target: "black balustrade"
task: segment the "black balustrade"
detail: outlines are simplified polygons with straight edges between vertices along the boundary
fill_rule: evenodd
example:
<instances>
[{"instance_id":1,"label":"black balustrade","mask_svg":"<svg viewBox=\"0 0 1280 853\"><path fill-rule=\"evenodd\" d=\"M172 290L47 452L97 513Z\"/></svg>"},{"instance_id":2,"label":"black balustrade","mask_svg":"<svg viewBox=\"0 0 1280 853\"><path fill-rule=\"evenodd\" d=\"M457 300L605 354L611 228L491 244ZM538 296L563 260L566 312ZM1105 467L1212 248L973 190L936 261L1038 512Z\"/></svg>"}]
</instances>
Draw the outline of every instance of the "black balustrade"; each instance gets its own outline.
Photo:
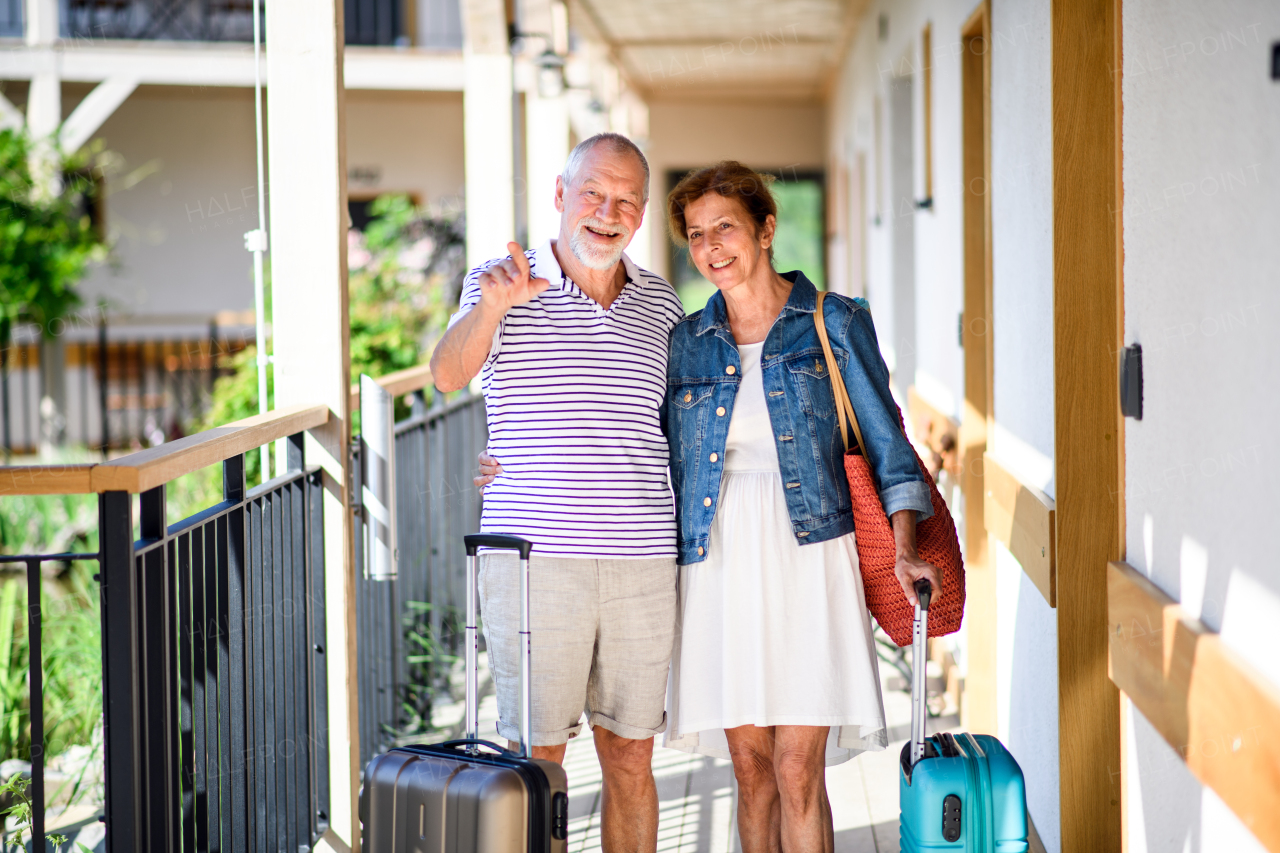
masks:
<instances>
[{"instance_id":1,"label":"black balustrade","mask_svg":"<svg viewBox=\"0 0 1280 853\"><path fill-rule=\"evenodd\" d=\"M253 41L253 0L68 0L63 7L62 36L67 39L91 42L104 39L203 41ZM395 45L404 37L404 18L399 0L344 0L345 28L348 44L375 45ZM0 13L0 26L6 20Z\"/></svg>"},{"instance_id":2,"label":"black balustrade","mask_svg":"<svg viewBox=\"0 0 1280 853\"><path fill-rule=\"evenodd\" d=\"M149 489L137 496L139 538L134 540L134 495L113 491L99 495L99 553L0 557L26 566L29 586L30 718L32 748L32 849L45 849L44 752L39 581L42 563L92 559L100 563L106 843L110 853L308 850L329 825L329 784L323 493L319 468L305 468L300 434L289 437L287 473L249 491L243 454L224 460L224 500L171 526L166 523L166 486ZM435 691L448 688L451 656L462 649L457 617L465 602L463 535L479 527L480 496L473 484L475 460L488 441L483 397L469 396L428 409L420 392L409 417L396 425L396 473L399 550L398 576L392 581L365 580L365 525L356 511L357 669L360 761L429 729Z\"/></svg>"},{"instance_id":3,"label":"black balustrade","mask_svg":"<svg viewBox=\"0 0 1280 853\"><path fill-rule=\"evenodd\" d=\"M106 822L108 851L267 851L309 849L327 826L329 805L322 496L319 471L302 467L302 435L290 437L289 472L252 490L246 490L242 454L224 461L224 501L169 527L165 523L165 486L140 494L140 541L132 541L132 496L122 492L103 493L100 506L106 755Z\"/></svg>"},{"instance_id":4,"label":"black balustrade","mask_svg":"<svg viewBox=\"0 0 1280 853\"><path fill-rule=\"evenodd\" d=\"M440 657L460 652L462 639L457 616L465 607L465 554L461 537L480 528L480 495L473 485L477 456L488 443L483 397L467 395L453 402L427 409L419 392L410 416L396 425L395 457L399 559L397 578L387 581L365 579L366 535L360 512L356 512L356 555L358 687L361 765L397 742L423 734L430 723L433 701L447 684L448 672Z\"/></svg>"}]
</instances>

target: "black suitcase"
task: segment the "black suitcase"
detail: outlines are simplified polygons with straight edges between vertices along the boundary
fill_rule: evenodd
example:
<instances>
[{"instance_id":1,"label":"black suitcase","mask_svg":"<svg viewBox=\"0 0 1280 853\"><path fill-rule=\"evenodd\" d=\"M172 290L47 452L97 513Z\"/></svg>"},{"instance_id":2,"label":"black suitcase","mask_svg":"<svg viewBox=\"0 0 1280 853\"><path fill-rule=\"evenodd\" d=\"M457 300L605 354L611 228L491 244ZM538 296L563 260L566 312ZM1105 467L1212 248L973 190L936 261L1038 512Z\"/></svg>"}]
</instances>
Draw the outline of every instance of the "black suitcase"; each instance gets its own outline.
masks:
<instances>
[{"instance_id":1,"label":"black suitcase","mask_svg":"<svg viewBox=\"0 0 1280 853\"><path fill-rule=\"evenodd\" d=\"M438 744L395 748L373 759L366 769L360 800L364 850L373 853L561 853L566 849L568 815L567 776L559 764L530 757L531 711L529 605L529 556L532 544L518 537L477 534L465 536L467 560L466 694L466 738ZM478 737L477 666L478 655L476 549L517 550L520 556L522 660L521 665L520 753L512 752Z\"/></svg>"}]
</instances>

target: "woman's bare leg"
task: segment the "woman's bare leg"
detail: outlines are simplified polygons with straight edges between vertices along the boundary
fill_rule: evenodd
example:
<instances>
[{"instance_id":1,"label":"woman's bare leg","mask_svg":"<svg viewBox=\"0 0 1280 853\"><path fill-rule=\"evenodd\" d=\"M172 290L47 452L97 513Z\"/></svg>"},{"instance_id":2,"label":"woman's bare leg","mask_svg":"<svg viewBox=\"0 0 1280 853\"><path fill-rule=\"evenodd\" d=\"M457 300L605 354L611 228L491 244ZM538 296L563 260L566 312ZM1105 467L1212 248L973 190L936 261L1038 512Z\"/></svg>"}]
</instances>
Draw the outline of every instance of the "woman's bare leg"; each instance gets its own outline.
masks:
<instances>
[{"instance_id":1,"label":"woman's bare leg","mask_svg":"<svg viewBox=\"0 0 1280 853\"><path fill-rule=\"evenodd\" d=\"M781 853L781 806L774 765L774 728L748 725L725 730L738 786L737 822L743 853Z\"/></svg>"},{"instance_id":2,"label":"woman's bare leg","mask_svg":"<svg viewBox=\"0 0 1280 853\"><path fill-rule=\"evenodd\" d=\"M781 805L781 849L787 853L806 851L834 853L834 838L832 816L825 785L825 752L829 727L807 726L775 726L773 761L779 800Z\"/></svg>"}]
</instances>

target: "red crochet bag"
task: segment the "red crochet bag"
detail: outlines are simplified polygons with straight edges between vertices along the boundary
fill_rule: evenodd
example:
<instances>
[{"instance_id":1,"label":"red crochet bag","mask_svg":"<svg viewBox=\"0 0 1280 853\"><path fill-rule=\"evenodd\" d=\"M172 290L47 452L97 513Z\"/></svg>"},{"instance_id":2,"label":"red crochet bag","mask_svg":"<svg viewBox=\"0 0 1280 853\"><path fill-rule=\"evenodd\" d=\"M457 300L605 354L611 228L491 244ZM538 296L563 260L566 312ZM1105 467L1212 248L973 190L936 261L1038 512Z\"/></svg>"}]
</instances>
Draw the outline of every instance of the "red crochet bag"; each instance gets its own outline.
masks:
<instances>
[{"instance_id":1,"label":"red crochet bag","mask_svg":"<svg viewBox=\"0 0 1280 853\"><path fill-rule=\"evenodd\" d=\"M865 445L857 418L829 342L823 311L824 292L819 292L815 323L828 365L845 449L844 465L852 501L856 542L867 607L879 624L900 647L912 644L914 608L907 600L894 570L896 562L896 545L891 525L882 505L871 467L863 451ZM934 595L929 607L928 636L939 636L955 632L961 627L965 598L965 574L955 526L948 508L927 468L916 453L917 464L930 491L933 515L917 525L916 535L918 556L938 568L941 578L941 593ZM857 445L850 448L848 429L851 424ZM903 423L900 408L898 414L900 427Z\"/></svg>"}]
</instances>

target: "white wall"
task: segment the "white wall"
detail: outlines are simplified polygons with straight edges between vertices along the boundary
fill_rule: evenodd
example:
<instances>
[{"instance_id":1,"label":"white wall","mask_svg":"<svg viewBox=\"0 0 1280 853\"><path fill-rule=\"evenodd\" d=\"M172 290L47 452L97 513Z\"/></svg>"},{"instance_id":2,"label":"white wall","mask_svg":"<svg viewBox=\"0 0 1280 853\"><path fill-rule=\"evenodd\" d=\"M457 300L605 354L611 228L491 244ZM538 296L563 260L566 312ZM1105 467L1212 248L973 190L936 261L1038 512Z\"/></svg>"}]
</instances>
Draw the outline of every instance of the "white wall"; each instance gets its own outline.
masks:
<instances>
[{"instance_id":1,"label":"white wall","mask_svg":"<svg viewBox=\"0 0 1280 853\"><path fill-rule=\"evenodd\" d=\"M252 92L246 89L141 86L104 124L97 136L123 159L124 169L109 182L106 210L107 229L116 242L116 268L97 270L81 287L87 304L106 297L111 312L197 318L221 312L253 309L251 255L243 249L243 233L257 226ZM391 191L410 192L425 202L456 202L462 191L462 103L460 93L358 92L347 92L348 154L353 197ZM67 86L63 111L69 111L83 95L83 87Z\"/></svg>"},{"instance_id":2,"label":"white wall","mask_svg":"<svg viewBox=\"0 0 1280 853\"><path fill-rule=\"evenodd\" d=\"M1019 477L1053 495L1053 368L1052 147L1049 0L994 0L991 21L992 78L991 85L994 396L995 421L988 450ZM999 643L1003 659L998 669L1000 728L1027 779L1028 808L1048 852L1060 850L1057 642L1056 613L1022 572L1015 558L1002 548L993 547L997 563Z\"/></svg>"},{"instance_id":3,"label":"white wall","mask_svg":"<svg viewBox=\"0 0 1280 853\"><path fill-rule=\"evenodd\" d=\"M146 86L134 92L104 124L96 136L123 159L123 172L109 179L104 220L115 245L116 268L97 270L80 288L88 304L107 298L110 313L210 316L221 310L244 310L253 308L252 261L243 246L243 233L257 227L253 105L251 91L242 89Z\"/></svg>"},{"instance_id":4,"label":"white wall","mask_svg":"<svg viewBox=\"0 0 1280 853\"><path fill-rule=\"evenodd\" d=\"M1188 607L1280 687L1280 665L1273 654L1280 614L1280 569L1265 533L1277 527L1268 514L1275 495L1268 474L1276 466L1276 444L1269 434L1280 413L1276 390L1280 359L1274 324L1280 316L1280 205L1280 84L1268 78L1271 43L1280 37L1280 7L1270 0L1213 4L1127 0L1124 6L1125 341L1143 345L1144 417L1126 421L1127 560ZM1130 850L1249 851L1263 849L1213 793L1201 787L1170 747L1135 710L1128 724L1134 734L1130 760Z\"/></svg>"},{"instance_id":5,"label":"white wall","mask_svg":"<svg viewBox=\"0 0 1280 853\"><path fill-rule=\"evenodd\" d=\"M995 0L992 10L992 206L995 381L994 402L997 426L992 448L1019 476L1053 496L1052 468L1043 462L1053 457L1053 355L1052 132L1050 90L1049 0Z\"/></svg>"},{"instance_id":6,"label":"white wall","mask_svg":"<svg viewBox=\"0 0 1280 853\"><path fill-rule=\"evenodd\" d=\"M859 203L867 213L867 295L875 314L882 347L901 393L912 384L933 406L958 418L963 394L963 354L958 344L957 323L963 306L961 149L960 144L960 26L973 9L967 2L883 2L872 7L864 17L834 86L828 135L828 157L850 173L856 173L859 153L864 156L863 198L848 197L847 221L856 222ZM933 207L918 211L913 203L925 196L924 170L925 142L923 67L932 67ZM908 88L910 115L904 118L892 95L895 80ZM923 57L921 35L927 22L932 27L933 56ZM894 293L894 280L914 280L913 294ZM894 159L909 161L905 179L895 180ZM888 17L888 38L879 39L878 16ZM894 251L895 234L906 240L906 253ZM892 131L909 125L908 139Z\"/></svg>"},{"instance_id":7,"label":"white wall","mask_svg":"<svg viewBox=\"0 0 1280 853\"><path fill-rule=\"evenodd\" d=\"M346 92L347 131L348 189L350 195L391 192L406 192L415 195L424 204L450 206L460 204L464 190L463 100L461 93L360 91ZM353 171L357 166L380 175L376 183L358 179Z\"/></svg>"},{"instance_id":8,"label":"white wall","mask_svg":"<svg viewBox=\"0 0 1280 853\"><path fill-rule=\"evenodd\" d=\"M657 100L649 103L649 146L646 152L652 175L650 204L646 216L650 224L652 239L651 261L655 272L668 276L670 244L666 223L667 172L672 169L684 170L709 165L724 159L736 159L756 169L821 169L824 164L824 112L820 104L783 104L707 101Z\"/></svg>"},{"instance_id":9,"label":"white wall","mask_svg":"<svg viewBox=\"0 0 1280 853\"><path fill-rule=\"evenodd\" d=\"M865 160L863 203L867 212L867 291L887 362L898 369L899 392L911 384L937 408L958 415L963 395L963 353L957 342L958 317L963 305L963 247L960 30L975 6L966 0L885 0L868 9L832 91L828 155L855 170L859 152ZM1052 210L1049 33L1049 0L995 0L993 12L993 79L992 86L995 391L996 423L991 450L1021 477L1053 494ZM998 701L1000 734L1025 771L1029 809L1046 847L1054 853L1060 848L1059 818L1057 648L1056 615L1008 552L993 543L997 571ZM924 139L921 34L927 22L932 32L933 209L914 211L909 204L924 195ZM904 152L890 130L895 121L891 86L894 80L909 81L914 109L910 145L912 181L894 181L893 160ZM915 291L908 300L894 290L904 259L894 249L894 234L902 235L902 218L911 217ZM888 17L888 37L881 40L878 18ZM856 198L850 200L849 221L856 221ZM894 314L913 309L914 322Z\"/></svg>"}]
</instances>

